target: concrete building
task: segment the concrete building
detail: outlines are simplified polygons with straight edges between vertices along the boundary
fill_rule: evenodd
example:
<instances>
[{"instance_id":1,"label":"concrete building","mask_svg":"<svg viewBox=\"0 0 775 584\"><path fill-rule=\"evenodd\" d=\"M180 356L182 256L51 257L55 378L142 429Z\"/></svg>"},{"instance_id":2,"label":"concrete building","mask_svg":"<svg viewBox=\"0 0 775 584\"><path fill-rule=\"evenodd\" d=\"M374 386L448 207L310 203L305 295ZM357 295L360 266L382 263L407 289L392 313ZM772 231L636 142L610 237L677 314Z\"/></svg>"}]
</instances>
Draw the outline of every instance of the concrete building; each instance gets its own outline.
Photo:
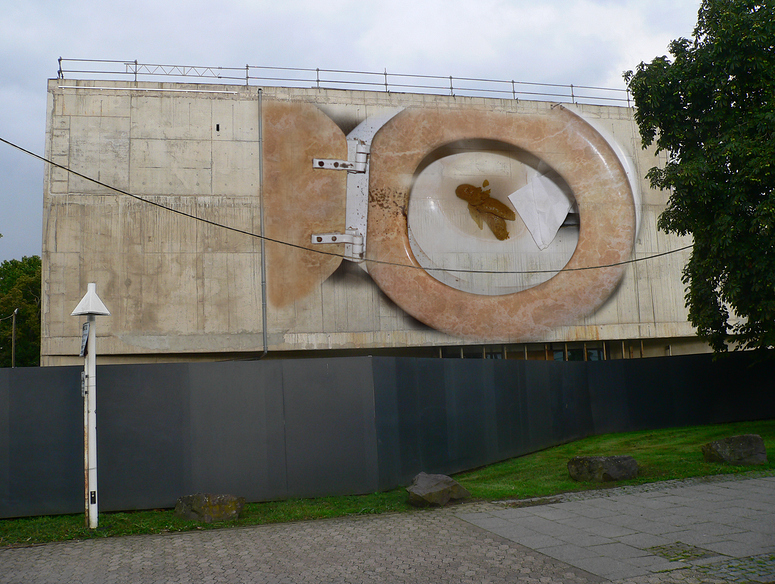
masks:
<instances>
[{"instance_id":1,"label":"concrete building","mask_svg":"<svg viewBox=\"0 0 775 584\"><path fill-rule=\"evenodd\" d=\"M99 320L101 363L127 363L345 354L400 354L436 357L492 357L571 360L651 356L706 351L687 321L681 271L687 259L689 239L666 235L655 228L668 194L652 190L643 176L660 161L651 150L642 150L632 108L423 94L224 85L55 79L48 86L47 157L64 168L47 165L44 198L42 365L79 364L80 322L69 315L91 281L112 314ZM470 184L476 205L455 195L458 186ZM491 216L491 205L514 212L514 218Z\"/></svg>"}]
</instances>

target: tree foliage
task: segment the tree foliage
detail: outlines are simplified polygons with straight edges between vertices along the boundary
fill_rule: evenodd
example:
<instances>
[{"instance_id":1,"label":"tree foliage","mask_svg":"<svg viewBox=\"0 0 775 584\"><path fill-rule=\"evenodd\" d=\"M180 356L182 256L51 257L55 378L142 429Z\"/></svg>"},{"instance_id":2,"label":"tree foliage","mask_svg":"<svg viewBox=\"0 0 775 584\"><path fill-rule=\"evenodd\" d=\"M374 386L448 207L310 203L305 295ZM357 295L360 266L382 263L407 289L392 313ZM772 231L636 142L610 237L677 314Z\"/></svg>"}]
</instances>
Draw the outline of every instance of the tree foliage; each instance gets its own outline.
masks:
<instances>
[{"instance_id":1,"label":"tree foliage","mask_svg":"<svg viewBox=\"0 0 775 584\"><path fill-rule=\"evenodd\" d=\"M41 261L39 256L25 257L20 260L11 260L0 262L0 318L10 316L18 308L16 319L16 366L38 366L40 358L41 286ZM10 367L12 360L12 317L0 321L0 367Z\"/></svg>"},{"instance_id":2,"label":"tree foliage","mask_svg":"<svg viewBox=\"0 0 775 584\"><path fill-rule=\"evenodd\" d=\"M743 348L767 349L775 345L775 130L775 3L771 0L703 0L692 39L681 38L670 43L669 53L624 74L636 106L635 116L645 147L654 144L669 156L664 168L652 168L647 175L653 188L671 190L667 207L660 217L658 227L667 232L693 236L693 251L683 273L690 321L716 352L726 351L730 340Z\"/></svg>"}]
</instances>

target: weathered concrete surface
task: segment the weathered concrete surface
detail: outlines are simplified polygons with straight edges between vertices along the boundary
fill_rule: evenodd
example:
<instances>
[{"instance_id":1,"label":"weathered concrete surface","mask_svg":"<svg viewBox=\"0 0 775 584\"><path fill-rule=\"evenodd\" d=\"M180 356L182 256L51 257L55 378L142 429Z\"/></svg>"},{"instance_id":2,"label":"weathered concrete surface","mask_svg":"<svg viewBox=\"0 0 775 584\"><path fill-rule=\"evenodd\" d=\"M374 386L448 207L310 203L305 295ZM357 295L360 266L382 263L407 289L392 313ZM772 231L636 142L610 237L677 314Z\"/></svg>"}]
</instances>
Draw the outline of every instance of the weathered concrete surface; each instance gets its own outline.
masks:
<instances>
[{"instance_id":1,"label":"weathered concrete surface","mask_svg":"<svg viewBox=\"0 0 775 584\"><path fill-rule=\"evenodd\" d=\"M262 88L263 116L259 111L258 88L240 86L50 80L46 152L55 162L183 214L157 207L51 167L46 169L44 200L42 364L78 364L79 321L69 315L89 282L95 282L112 315L100 320L102 363L218 358L224 354L257 355L263 350L259 239L259 199L262 147L267 230L272 236L301 246L312 231L341 229L345 173L313 170L309 157L343 157L344 136L361 121L395 106L429 111L474 112L478 115L552 117L555 113L550 103L441 96L272 88ZM267 243L269 296L268 347L271 351L425 346L478 343L483 339L463 339L423 326L387 298L363 270L338 258ZM626 268L613 297L591 313L524 336L504 340L526 342L578 341L598 342L602 339L653 339L652 354L665 354L664 339L695 336L686 319L680 273L687 252ZM584 115L597 121L643 169L654 165L653 151L641 151L629 108L579 106ZM658 233L653 226L665 203L665 194L650 190L642 179L642 227L632 255L640 257L685 245L682 239ZM499 268L498 258L467 249L462 238L458 261L485 268ZM182 214L233 227L237 232L197 221ZM405 143L426 129L409 127Z\"/></svg>"}]
</instances>

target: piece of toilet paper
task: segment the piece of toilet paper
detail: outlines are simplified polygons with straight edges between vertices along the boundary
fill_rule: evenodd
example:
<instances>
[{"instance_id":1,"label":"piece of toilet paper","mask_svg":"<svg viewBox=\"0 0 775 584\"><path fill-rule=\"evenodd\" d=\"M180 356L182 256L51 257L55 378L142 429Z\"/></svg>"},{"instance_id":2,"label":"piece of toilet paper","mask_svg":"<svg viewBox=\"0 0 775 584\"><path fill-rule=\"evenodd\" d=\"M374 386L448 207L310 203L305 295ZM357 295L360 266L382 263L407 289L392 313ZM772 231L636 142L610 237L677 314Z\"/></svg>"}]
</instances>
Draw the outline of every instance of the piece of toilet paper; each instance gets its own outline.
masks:
<instances>
[{"instance_id":1,"label":"piece of toilet paper","mask_svg":"<svg viewBox=\"0 0 775 584\"><path fill-rule=\"evenodd\" d=\"M508 197L530 232L537 246L542 250L550 245L569 212L573 208L573 203L559 187L547 175L538 174L527 184L513 193Z\"/></svg>"}]
</instances>

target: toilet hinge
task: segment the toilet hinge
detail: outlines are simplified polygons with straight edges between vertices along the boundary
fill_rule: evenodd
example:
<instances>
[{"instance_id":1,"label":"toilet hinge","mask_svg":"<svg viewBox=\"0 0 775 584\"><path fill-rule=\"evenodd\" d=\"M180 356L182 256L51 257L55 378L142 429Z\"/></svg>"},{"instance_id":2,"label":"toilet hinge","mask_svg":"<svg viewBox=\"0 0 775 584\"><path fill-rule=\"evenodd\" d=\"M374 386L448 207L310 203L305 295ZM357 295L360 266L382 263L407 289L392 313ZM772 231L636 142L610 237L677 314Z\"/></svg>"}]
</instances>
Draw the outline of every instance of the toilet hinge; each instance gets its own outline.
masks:
<instances>
[{"instance_id":1,"label":"toilet hinge","mask_svg":"<svg viewBox=\"0 0 775 584\"><path fill-rule=\"evenodd\" d=\"M342 233L335 233L313 234L310 241L314 244L331 244L344 243L345 247L344 256L353 261L362 261L364 253L363 236L358 230L353 229L349 229Z\"/></svg>"},{"instance_id":2,"label":"toilet hinge","mask_svg":"<svg viewBox=\"0 0 775 584\"><path fill-rule=\"evenodd\" d=\"M355 157L355 161L350 161L331 159L323 159L313 158L313 168L320 169L346 170L352 173L366 173L368 155L370 150L369 145L359 142L356 146Z\"/></svg>"},{"instance_id":3,"label":"toilet hinge","mask_svg":"<svg viewBox=\"0 0 775 584\"><path fill-rule=\"evenodd\" d=\"M346 205L344 223L347 227L344 233L335 233L317 234L312 236L312 244L345 243L343 255L347 260L355 262L361 268L368 272L365 251L368 244L367 240L369 197L368 198L370 152L372 141L378 131L404 108L387 108L379 115L366 118L347 135L347 160L313 159L313 168L320 169L347 170L346 183Z\"/></svg>"}]
</instances>

